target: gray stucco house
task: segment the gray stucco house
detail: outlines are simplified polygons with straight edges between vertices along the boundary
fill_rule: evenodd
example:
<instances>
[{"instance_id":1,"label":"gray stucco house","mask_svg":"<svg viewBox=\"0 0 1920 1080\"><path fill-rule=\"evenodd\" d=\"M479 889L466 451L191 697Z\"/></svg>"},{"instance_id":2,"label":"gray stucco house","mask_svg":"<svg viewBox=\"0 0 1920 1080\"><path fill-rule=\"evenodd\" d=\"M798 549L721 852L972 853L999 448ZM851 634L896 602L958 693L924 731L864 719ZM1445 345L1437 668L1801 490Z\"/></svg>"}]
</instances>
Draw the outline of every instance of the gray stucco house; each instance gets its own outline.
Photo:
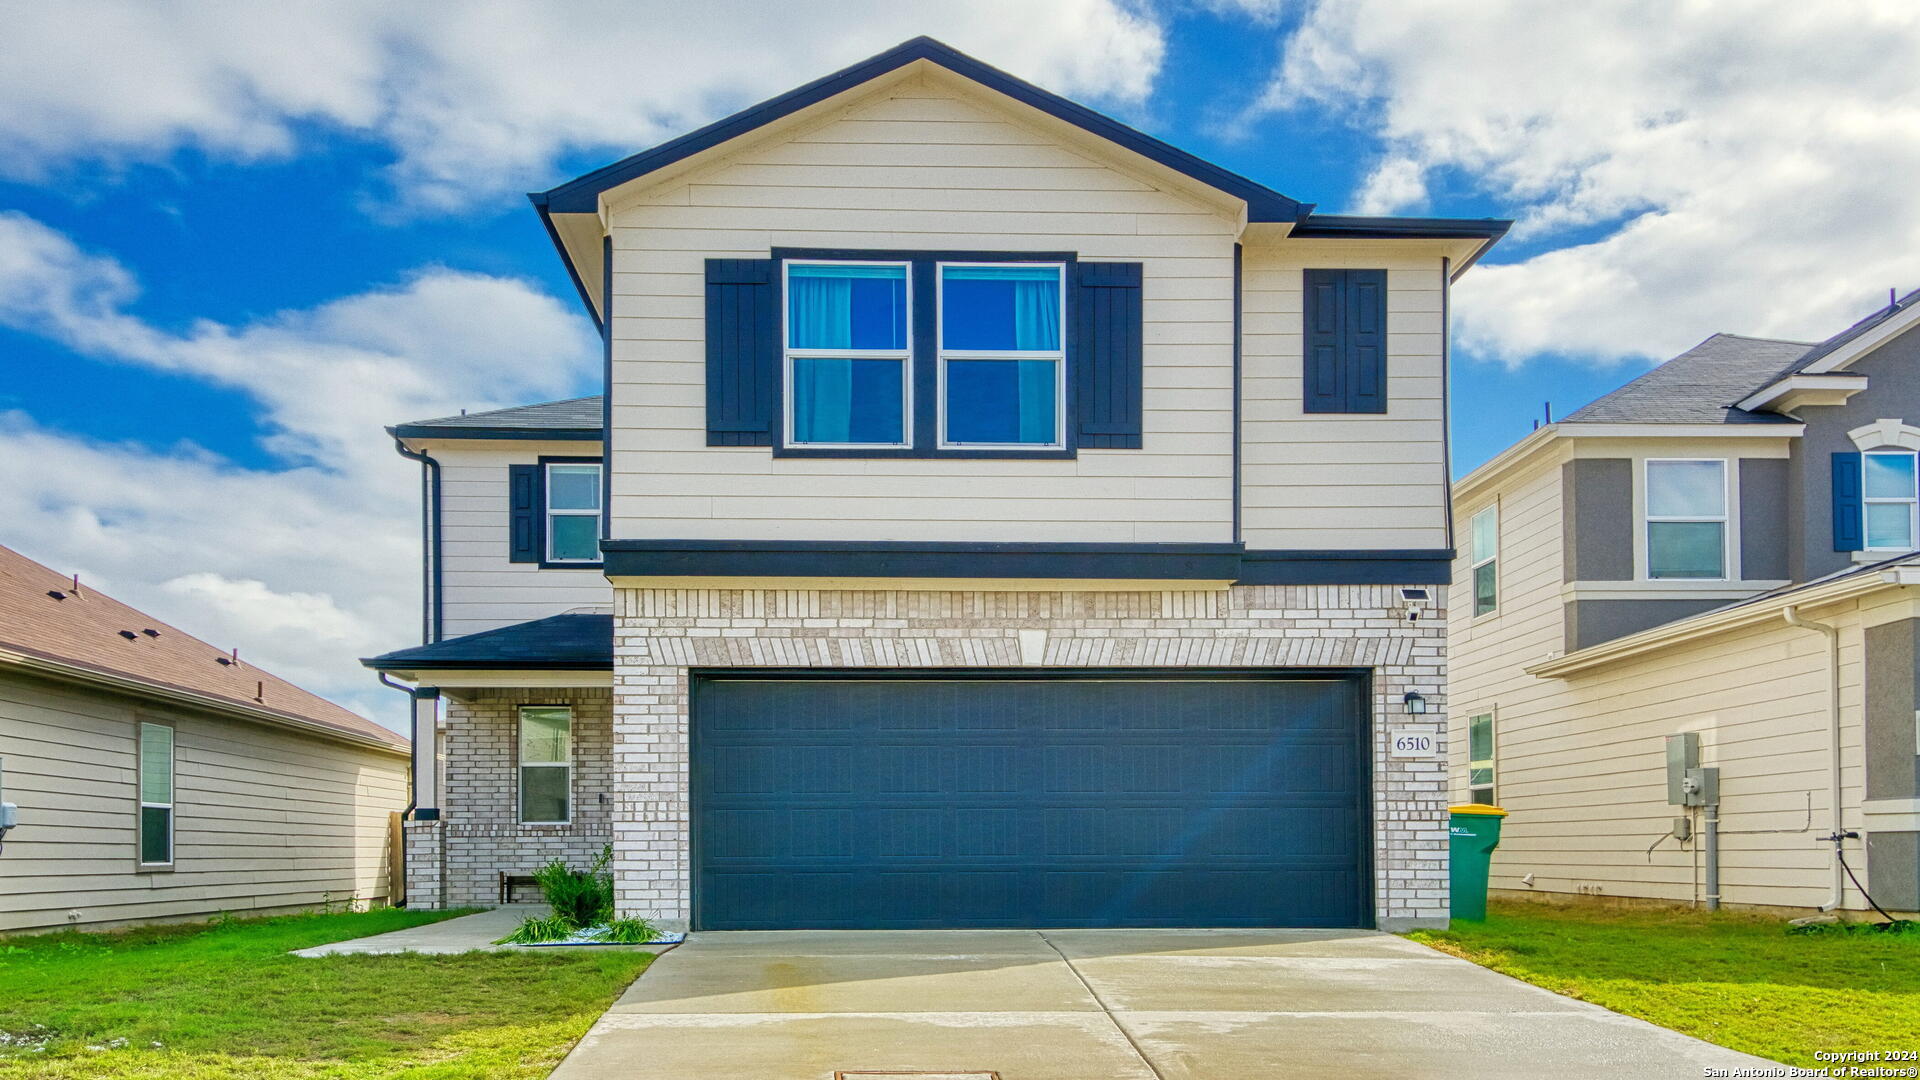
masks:
<instances>
[{"instance_id":1,"label":"gray stucco house","mask_svg":"<svg viewBox=\"0 0 1920 1080\"><path fill-rule=\"evenodd\" d=\"M1916 732L1916 646L1920 641L1920 293L1914 293L1817 344L1718 334L1610 394L1529 436L1456 484L1456 508L1467 529L1450 605L1452 789L1458 798L1499 803L1512 812L1494 866L1494 888L1518 894L1612 896L1788 909L1866 911L1870 906L1848 869L1886 909L1920 910L1920 732ZM1715 803L1690 806L1669 791L1665 754L1672 737L1698 744L1698 767L1717 770Z\"/></svg>"},{"instance_id":2,"label":"gray stucco house","mask_svg":"<svg viewBox=\"0 0 1920 1080\"><path fill-rule=\"evenodd\" d=\"M1448 288L1506 229L1504 221L1335 217L922 38L775 99L531 197L606 344L603 396L395 425L393 436L427 473L425 643L367 661L416 688L416 810L407 828L411 903L494 903L504 880L557 855L582 860L611 842L621 911L693 928L1065 926L1418 926L1447 919L1445 791L1437 716L1447 697L1444 598L1455 554L1446 482ZM1420 752L1394 752L1395 734L1425 733Z\"/></svg>"}]
</instances>

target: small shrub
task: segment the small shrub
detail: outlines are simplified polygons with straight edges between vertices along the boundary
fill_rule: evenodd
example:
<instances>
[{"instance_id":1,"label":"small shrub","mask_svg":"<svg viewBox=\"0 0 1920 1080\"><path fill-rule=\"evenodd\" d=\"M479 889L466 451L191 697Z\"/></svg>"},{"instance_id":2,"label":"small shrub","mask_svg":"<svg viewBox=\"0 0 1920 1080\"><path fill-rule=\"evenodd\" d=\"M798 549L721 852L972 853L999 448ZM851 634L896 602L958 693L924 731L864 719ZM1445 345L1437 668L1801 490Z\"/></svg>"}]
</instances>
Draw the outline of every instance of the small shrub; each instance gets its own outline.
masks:
<instances>
[{"instance_id":1,"label":"small shrub","mask_svg":"<svg viewBox=\"0 0 1920 1080\"><path fill-rule=\"evenodd\" d=\"M623 944L639 944L652 940L658 931L645 919L631 918L610 920L606 925L606 931L603 939L608 942Z\"/></svg>"},{"instance_id":2,"label":"small shrub","mask_svg":"<svg viewBox=\"0 0 1920 1080\"><path fill-rule=\"evenodd\" d=\"M562 940L572 936L576 929L557 915L528 917L508 936L498 940L494 944L534 944Z\"/></svg>"},{"instance_id":3,"label":"small shrub","mask_svg":"<svg viewBox=\"0 0 1920 1080\"><path fill-rule=\"evenodd\" d=\"M575 928L602 924L612 917L614 905L613 882L609 868L612 852L609 844L597 859L584 871L576 871L557 858L535 873L534 878L555 915L566 920Z\"/></svg>"}]
</instances>

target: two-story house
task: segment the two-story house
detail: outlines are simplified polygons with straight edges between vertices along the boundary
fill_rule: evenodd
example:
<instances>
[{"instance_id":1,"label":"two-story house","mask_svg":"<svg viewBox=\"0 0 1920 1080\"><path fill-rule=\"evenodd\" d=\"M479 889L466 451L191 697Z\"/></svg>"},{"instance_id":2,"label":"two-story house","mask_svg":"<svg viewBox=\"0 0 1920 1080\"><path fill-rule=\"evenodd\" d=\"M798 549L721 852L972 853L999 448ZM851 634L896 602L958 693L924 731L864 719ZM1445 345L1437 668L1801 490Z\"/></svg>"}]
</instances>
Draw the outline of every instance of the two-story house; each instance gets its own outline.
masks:
<instances>
[{"instance_id":1,"label":"two-story house","mask_svg":"<svg viewBox=\"0 0 1920 1080\"><path fill-rule=\"evenodd\" d=\"M1920 656L1920 495L1915 464L1920 434L1920 295L1914 293L1820 344L1719 334L1556 423L1542 427L1461 480L1454 495L1463 535L1450 606L1452 787L1457 798L1499 803L1511 812L1494 864L1495 891L1831 910L1869 908L1862 884L1885 909L1920 910L1920 746L1916 733L1916 661ZM1687 792L1687 769L1701 769L1699 792Z\"/></svg>"},{"instance_id":2,"label":"two-story house","mask_svg":"<svg viewBox=\"0 0 1920 1080\"><path fill-rule=\"evenodd\" d=\"M605 396L399 425L392 433L427 472L427 643L368 661L416 686L419 809L409 827L410 873L450 904L496 901L503 876L612 844L620 909L664 924L700 928L1066 926L1405 926L1443 924L1447 913L1444 761L1438 750L1395 757L1390 736L1446 702L1443 588L1454 563L1446 446L1448 287L1506 230L1504 221L1334 217L926 39L920 39L531 198L605 340Z\"/></svg>"}]
</instances>

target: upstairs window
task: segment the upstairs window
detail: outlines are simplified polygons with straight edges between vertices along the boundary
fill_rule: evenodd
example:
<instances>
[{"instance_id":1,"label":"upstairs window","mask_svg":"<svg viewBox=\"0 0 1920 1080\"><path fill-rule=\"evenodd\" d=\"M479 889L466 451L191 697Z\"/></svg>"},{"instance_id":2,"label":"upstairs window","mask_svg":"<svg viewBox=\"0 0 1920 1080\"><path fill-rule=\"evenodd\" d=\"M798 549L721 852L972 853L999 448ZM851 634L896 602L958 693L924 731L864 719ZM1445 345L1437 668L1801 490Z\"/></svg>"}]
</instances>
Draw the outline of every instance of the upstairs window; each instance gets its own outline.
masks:
<instances>
[{"instance_id":1,"label":"upstairs window","mask_svg":"<svg viewBox=\"0 0 1920 1080\"><path fill-rule=\"evenodd\" d=\"M939 383L942 407L940 440L942 448L1048 448L1062 446L1065 363L1064 266L1059 264L1020 264L1010 265L943 263L939 269Z\"/></svg>"},{"instance_id":2,"label":"upstairs window","mask_svg":"<svg viewBox=\"0 0 1920 1080\"><path fill-rule=\"evenodd\" d=\"M138 727L138 861L142 867L164 867L174 863L174 728L164 724L141 722Z\"/></svg>"},{"instance_id":3,"label":"upstairs window","mask_svg":"<svg viewBox=\"0 0 1920 1080\"><path fill-rule=\"evenodd\" d=\"M1473 590L1473 613L1475 617L1494 612L1497 606L1497 589L1498 513L1497 506L1490 506L1472 517L1470 544L1471 571Z\"/></svg>"},{"instance_id":4,"label":"upstairs window","mask_svg":"<svg viewBox=\"0 0 1920 1080\"><path fill-rule=\"evenodd\" d=\"M571 709L564 706L526 706L519 709L519 821L524 824L567 824L570 820L571 756Z\"/></svg>"},{"instance_id":5,"label":"upstairs window","mask_svg":"<svg viewBox=\"0 0 1920 1080\"><path fill-rule=\"evenodd\" d=\"M548 463L546 467L545 488L547 529L546 542L547 561L561 563L599 563L602 557L599 548L601 505L601 465L597 463Z\"/></svg>"},{"instance_id":6,"label":"upstairs window","mask_svg":"<svg viewBox=\"0 0 1920 1080\"><path fill-rule=\"evenodd\" d=\"M1916 548L1915 538L1920 531L1916 516L1920 503L1916 486L1916 455L1910 451L1870 451L1862 456L1862 491L1864 499L1864 536L1866 549L1876 551L1908 551Z\"/></svg>"},{"instance_id":7,"label":"upstairs window","mask_svg":"<svg viewBox=\"0 0 1920 1080\"><path fill-rule=\"evenodd\" d=\"M1470 802L1496 806L1495 773L1495 747L1494 718L1491 713L1471 717L1469 724L1469 768L1468 781Z\"/></svg>"},{"instance_id":8,"label":"upstairs window","mask_svg":"<svg viewBox=\"0 0 1920 1080\"><path fill-rule=\"evenodd\" d=\"M786 268L785 382L788 388L788 444L815 447L903 447L910 444L909 419L911 415L909 267L906 263L788 262Z\"/></svg>"},{"instance_id":9,"label":"upstairs window","mask_svg":"<svg viewBox=\"0 0 1920 1080\"><path fill-rule=\"evenodd\" d=\"M1724 579L1727 575L1727 485L1725 460L1647 460L1645 468L1645 501L1647 576L1653 579Z\"/></svg>"}]
</instances>

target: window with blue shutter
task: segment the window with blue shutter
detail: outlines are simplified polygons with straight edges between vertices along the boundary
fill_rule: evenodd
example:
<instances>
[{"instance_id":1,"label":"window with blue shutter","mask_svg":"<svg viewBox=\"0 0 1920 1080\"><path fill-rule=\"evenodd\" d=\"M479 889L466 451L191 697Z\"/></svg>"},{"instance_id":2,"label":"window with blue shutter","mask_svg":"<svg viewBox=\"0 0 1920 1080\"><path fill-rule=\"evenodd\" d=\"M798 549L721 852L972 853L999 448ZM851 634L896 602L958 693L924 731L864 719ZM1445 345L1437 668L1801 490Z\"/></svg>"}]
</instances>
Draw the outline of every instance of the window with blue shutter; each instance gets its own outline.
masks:
<instances>
[{"instance_id":1,"label":"window with blue shutter","mask_svg":"<svg viewBox=\"0 0 1920 1080\"><path fill-rule=\"evenodd\" d=\"M777 361L780 351L776 318L774 259L710 259L706 261L705 289L707 394L707 446L772 446Z\"/></svg>"},{"instance_id":2,"label":"window with blue shutter","mask_svg":"<svg viewBox=\"0 0 1920 1080\"><path fill-rule=\"evenodd\" d=\"M1356 269L1307 269L1303 276L1303 408L1308 413L1385 413L1387 409L1387 274L1385 270Z\"/></svg>"},{"instance_id":3,"label":"window with blue shutter","mask_svg":"<svg viewBox=\"0 0 1920 1080\"><path fill-rule=\"evenodd\" d=\"M1832 456L1832 506L1833 546L1835 551L1848 552L1863 550L1864 503L1862 475L1862 455L1857 452L1834 452Z\"/></svg>"}]
</instances>

